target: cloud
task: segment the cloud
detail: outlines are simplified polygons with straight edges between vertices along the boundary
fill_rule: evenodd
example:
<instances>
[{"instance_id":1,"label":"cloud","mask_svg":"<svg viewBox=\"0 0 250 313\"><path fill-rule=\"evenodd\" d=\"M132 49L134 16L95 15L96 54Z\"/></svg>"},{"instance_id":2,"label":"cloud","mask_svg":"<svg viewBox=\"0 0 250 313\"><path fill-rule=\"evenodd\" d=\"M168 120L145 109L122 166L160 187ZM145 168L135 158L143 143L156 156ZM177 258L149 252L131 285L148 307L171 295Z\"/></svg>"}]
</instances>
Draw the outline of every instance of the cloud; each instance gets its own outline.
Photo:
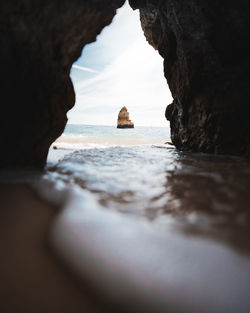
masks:
<instances>
[{"instance_id":1,"label":"cloud","mask_svg":"<svg viewBox=\"0 0 250 313\"><path fill-rule=\"evenodd\" d=\"M76 69L77 69L88 72L92 73L96 73L98 72L90 68L77 65L78 64L74 64L72 67Z\"/></svg>"},{"instance_id":2,"label":"cloud","mask_svg":"<svg viewBox=\"0 0 250 313\"><path fill-rule=\"evenodd\" d=\"M82 57L75 63L81 66L85 66L99 71L112 62L117 56L122 54L124 50L142 34L141 27L139 21L139 14L138 10L133 11L130 7L127 1L124 6L116 11L117 13L112 22L110 26L105 27L99 36L97 36L97 41L88 45L83 49L82 53Z\"/></svg>"}]
</instances>

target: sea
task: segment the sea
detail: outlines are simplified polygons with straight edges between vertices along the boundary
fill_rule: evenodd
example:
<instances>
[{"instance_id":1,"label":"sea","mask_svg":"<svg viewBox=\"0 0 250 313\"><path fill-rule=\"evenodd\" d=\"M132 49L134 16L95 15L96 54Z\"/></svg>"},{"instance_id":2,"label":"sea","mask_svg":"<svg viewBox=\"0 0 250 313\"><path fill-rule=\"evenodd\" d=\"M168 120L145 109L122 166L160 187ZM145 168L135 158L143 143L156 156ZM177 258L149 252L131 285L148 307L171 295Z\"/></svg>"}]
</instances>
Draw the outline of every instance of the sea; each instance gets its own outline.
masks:
<instances>
[{"instance_id":1,"label":"sea","mask_svg":"<svg viewBox=\"0 0 250 313\"><path fill-rule=\"evenodd\" d=\"M111 303L112 307L125 308L127 312L249 312L250 304L249 292L250 280L250 160L245 158L183 152L178 150L171 144L169 127L136 127L132 129L118 129L114 126L68 125L63 134L52 145L49 152L47 166L44 172L28 174L30 184L40 196L60 206L60 212L53 222L49 230L50 244L61 260L101 297Z\"/></svg>"},{"instance_id":2,"label":"sea","mask_svg":"<svg viewBox=\"0 0 250 313\"><path fill-rule=\"evenodd\" d=\"M91 148L101 148L115 146L131 146L159 144L163 144L168 141L170 141L170 131L169 127L154 127L138 126L135 128L120 129L115 126L107 126L85 125L70 124L65 126L66 127L62 136L56 141L58 146L64 148L74 148L72 149L80 148L84 149Z\"/></svg>"}]
</instances>

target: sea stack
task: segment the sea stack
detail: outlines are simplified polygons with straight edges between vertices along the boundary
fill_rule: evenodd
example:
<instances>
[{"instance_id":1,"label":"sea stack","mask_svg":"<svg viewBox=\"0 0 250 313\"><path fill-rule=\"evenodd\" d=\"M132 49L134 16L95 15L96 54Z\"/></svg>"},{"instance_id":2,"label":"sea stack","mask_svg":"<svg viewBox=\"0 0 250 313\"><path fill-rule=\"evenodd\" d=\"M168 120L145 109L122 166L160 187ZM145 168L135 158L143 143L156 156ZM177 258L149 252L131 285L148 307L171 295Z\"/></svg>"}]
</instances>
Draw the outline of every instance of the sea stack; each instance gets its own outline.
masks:
<instances>
[{"instance_id":1,"label":"sea stack","mask_svg":"<svg viewBox=\"0 0 250 313\"><path fill-rule=\"evenodd\" d=\"M124 106L120 111L118 115L117 128L134 128L134 124L129 118L129 112L128 112L126 107Z\"/></svg>"}]
</instances>

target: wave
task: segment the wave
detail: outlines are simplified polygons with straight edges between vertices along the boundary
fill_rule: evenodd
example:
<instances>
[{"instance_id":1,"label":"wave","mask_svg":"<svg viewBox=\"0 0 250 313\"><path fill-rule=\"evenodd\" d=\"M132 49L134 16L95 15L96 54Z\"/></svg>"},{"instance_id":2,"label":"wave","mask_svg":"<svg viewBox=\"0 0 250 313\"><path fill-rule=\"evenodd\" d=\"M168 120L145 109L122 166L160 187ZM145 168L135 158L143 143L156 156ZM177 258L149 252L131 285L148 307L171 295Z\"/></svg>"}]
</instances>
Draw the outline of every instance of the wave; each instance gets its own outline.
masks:
<instances>
[{"instance_id":1,"label":"wave","mask_svg":"<svg viewBox=\"0 0 250 313\"><path fill-rule=\"evenodd\" d=\"M164 140L161 138L155 137L127 136L129 137L119 136L96 136L94 135L88 136L72 134L64 134L55 141L53 145L59 148L68 148L85 149L98 147L96 148L102 148L112 146L128 146L147 145L159 144L158 145L164 144Z\"/></svg>"}]
</instances>

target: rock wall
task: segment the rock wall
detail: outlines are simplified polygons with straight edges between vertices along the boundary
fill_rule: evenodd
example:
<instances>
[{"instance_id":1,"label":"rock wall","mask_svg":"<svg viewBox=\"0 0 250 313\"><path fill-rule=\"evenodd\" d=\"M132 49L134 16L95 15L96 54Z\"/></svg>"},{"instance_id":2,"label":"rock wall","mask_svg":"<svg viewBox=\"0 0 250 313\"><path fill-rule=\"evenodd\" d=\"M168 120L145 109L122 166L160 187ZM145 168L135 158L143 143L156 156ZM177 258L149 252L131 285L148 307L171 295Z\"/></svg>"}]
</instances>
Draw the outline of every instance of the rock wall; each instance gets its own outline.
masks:
<instances>
[{"instance_id":1,"label":"rock wall","mask_svg":"<svg viewBox=\"0 0 250 313\"><path fill-rule=\"evenodd\" d=\"M212 1L202 0L167 0L163 1L157 0L130 0L130 5L135 9L139 8L142 26L145 35L149 43L158 50L164 59L164 72L174 99L173 103L166 108L166 118L170 120L172 140L176 147L183 150L199 151L213 153L250 155L250 124L249 120L250 106L250 46L249 42L250 18L250 2L246 0L233 1L229 0Z\"/></svg>"},{"instance_id":2,"label":"rock wall","mask_svg":"<svg viewBox=\"0 0 250 313\"><path fill-rule=\"evenodd\" d=\"M0 132L1 142L0 167L17 166L30 166L43 167L45 164L49 146L63 131L67 121L66 113L74 104L75 98L74 90L69 75L72 64L80 56L83 46L89 43L95 41L97 34L107 25L111 22L117 8L123 4L125 0L94 0L90 1L78 0L8 0L0 2L0 62L1 74L0 78L1 112Z\"/></svg>"}]
</instances>

